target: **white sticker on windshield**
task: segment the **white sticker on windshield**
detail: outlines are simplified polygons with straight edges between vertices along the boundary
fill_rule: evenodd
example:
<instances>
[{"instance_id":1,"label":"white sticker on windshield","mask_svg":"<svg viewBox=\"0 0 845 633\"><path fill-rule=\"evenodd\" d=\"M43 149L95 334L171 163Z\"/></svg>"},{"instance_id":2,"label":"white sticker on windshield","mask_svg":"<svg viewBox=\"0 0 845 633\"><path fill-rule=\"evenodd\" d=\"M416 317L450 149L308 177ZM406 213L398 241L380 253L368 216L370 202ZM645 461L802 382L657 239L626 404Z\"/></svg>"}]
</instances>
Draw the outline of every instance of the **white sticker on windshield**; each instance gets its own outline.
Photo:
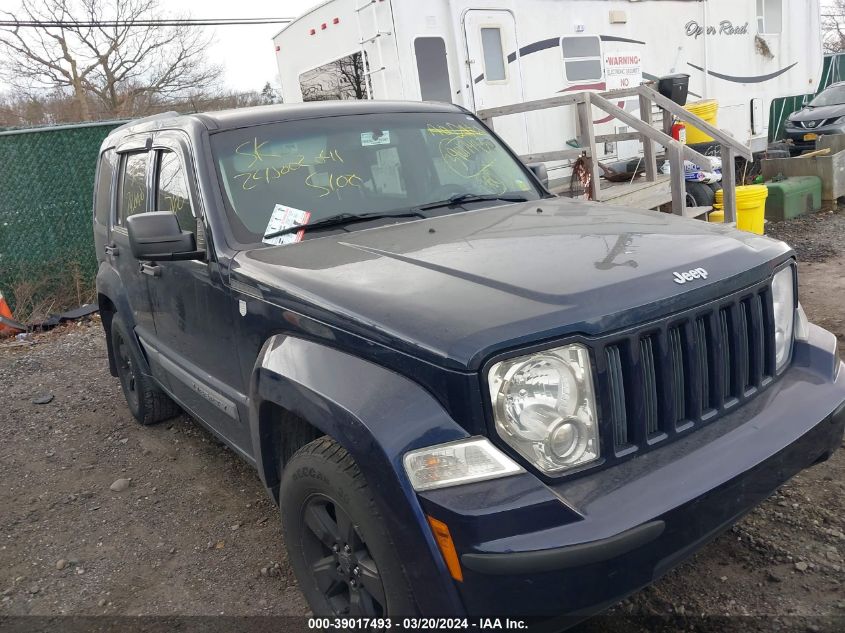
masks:
<instances>
[{"instance_id":1,"label":"white sticker on windshield","mask_svg":"<svg viewBox=\"0 0 845 633\"><path fill-rule=\"evenodd\" d=\"M267 244L276 245L281 245L299 242L303 238L304 230L297 231L286 233L282 235L272 236L274 233L295 227L307 224L310 220L311 212L298 209L280 204L277 204L274 209L265 232L265 236L262 241Z\"/></svg>"},{"instance_id":2,"label":"white sticker on windshield","mask_svg":"<svg viewBox=\"0 0 845 633\"><path fill-rule=\"evenodd\" d=\"M376 130L376 131L361 133L361 146L369 146L390 144L390 134L388 130L380 131Z\"/></svg>"}]
</instances>

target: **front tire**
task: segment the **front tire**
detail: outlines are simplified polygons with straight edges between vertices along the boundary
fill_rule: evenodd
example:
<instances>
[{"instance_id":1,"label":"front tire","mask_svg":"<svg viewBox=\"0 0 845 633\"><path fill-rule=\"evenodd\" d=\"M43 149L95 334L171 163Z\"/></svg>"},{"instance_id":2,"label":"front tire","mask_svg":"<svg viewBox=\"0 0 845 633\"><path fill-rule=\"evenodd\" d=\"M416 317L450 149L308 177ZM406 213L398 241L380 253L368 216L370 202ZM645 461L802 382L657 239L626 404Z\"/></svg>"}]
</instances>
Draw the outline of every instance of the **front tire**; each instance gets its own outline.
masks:
<instances>
[{"instance_id":1,"label":"front tire","mask_svg":"<svg viewBox=\"0 0 845 633\"><path fill-rule=\"evenodd\" d=\"M157 386L150 377L144 374L141 369L143 367L137 346L129 333L129 330L119 315L115 315L111 322L110 333L115 363L123 392L132 415L143 425L150 425L173 417L180 412L178 405Z\"/></svg>"},{"instance_id":2,"label":"front tire","mask_svg":"<svg viewBox=\"0 0 845 633\"><path fill-rule=\"evenodd\" d=\"M281 481L280 498L282 525L290 562L303 592L315 616L381 617L411 615L416 612L400 559L362 473L347 451L331 438L322 437L301 448L286 465Z\"/></svg>"}]
</instances>

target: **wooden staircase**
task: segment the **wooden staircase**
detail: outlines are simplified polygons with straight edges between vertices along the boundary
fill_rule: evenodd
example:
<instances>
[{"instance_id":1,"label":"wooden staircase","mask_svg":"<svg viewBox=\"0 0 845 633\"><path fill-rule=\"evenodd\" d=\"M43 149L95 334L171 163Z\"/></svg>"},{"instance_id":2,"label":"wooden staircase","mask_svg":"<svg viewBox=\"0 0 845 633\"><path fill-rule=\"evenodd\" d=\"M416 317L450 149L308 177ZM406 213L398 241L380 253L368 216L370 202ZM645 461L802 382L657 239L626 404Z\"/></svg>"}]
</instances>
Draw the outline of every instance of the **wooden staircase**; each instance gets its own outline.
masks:
<instances>
[{"instance_id":1,"label":"wooden staircase","mask_svg":"<svg viewBox=\"0 0 845 633\"><path fill-rule=\"evenodd\" d=\"M519 156L526 164L565 160L576 160L583 155L589 158L591 181L591 199L607 203L645 208L654 208L671 202L673 213L687 217L699 217L705 215L709 208L687 207L684 159L703 166L709 164L708 158L690 147L675 140L668 133L673 117L692 125L708 134L721 146L722 172L726 223L736 222L736 185L734 165L737 157L753 160L750 149L715 127L654 90L647 83L633 88L603 93L585 92L559 95L544 99L481 110L476 114L489 126L494 128L494 117L566 106L577 108L579 135L577 140L580 147ZM602 179L597 160L596 143L634 139L641 140L643 148L644 177L629 183L611 183ZM597 137L594 129L592 112L594 106L636 131ZM630 114L608 100L636 96L640 100L640 118ZM670 164L670 175L661 175L657 169L657 145L663 146ZM662 113L662 131L655 126L654 110Z\"/></svg>"}]
</instances>

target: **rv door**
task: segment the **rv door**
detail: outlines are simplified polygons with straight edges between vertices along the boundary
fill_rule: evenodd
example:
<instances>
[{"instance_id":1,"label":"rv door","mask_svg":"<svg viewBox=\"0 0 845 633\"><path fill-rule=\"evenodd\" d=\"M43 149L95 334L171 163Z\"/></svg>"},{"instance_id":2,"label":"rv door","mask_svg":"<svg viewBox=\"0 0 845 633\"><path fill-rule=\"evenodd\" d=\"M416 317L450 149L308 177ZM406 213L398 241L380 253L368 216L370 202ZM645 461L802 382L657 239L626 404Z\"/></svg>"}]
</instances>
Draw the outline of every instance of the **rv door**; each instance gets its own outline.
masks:
<instances>
[{"instance_id":1,"label":"rv door","mask_svg":"<svg viewBox=\"0 0 845 633\"><path fill-rule=\"evenodd\" d=\"M508 10L469 10L464 15L464 30L474 110L520 103L524 100L522 79L514 16ZM494 120L494 128L518 153L523 154L529 151L524 114L517 114Z\"/></svg>"}]
</instances>

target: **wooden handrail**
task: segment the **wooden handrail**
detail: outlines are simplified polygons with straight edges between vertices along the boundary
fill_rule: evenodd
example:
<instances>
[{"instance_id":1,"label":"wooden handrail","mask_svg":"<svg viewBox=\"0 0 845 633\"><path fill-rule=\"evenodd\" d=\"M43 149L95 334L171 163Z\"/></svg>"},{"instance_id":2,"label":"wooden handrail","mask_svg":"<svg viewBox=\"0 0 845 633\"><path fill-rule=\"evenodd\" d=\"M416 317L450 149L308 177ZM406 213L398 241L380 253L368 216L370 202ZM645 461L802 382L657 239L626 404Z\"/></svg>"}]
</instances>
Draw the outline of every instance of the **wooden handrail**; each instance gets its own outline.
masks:
<instances>
[{"instance_id":1,"label":"wooden handrail","mask_svg":"<svg viewBox=\"0 0 845 633\"><path fill-rule=\"evenodd\" d=\"M703 119L685 109L646 85L602 93L587 92L563 94L543 99L479 110L476 116L492 127L493 117L529 112L549 108L575 105L581 133L578 140L590 156L594 156L597 139L592 125L591 108L595 106L637 131L644 144L644 157L648 181L654 181L657 175L655 155L653 143L658 143L666 148L671 170L673 212L682 216L685 209L684 158L704 168L709 168L710 159L675 139L652 125L651 110L652 103L681 120L694 126L712 137L721 147L725 221L732 222L736 216L735 171L733 167L736 155L752 161L753 157L750 149ZM579 150L567 150L526 155L520 158L541 162L574 157ZM639 96L641 118L635 117L609 100ZM594 198L599 199L600 177L596 160L589 162ZM630 133L600 136L602 141L612 138L633 138Z\"/></svg>"},{"instance_id":2,"label":"wooden handrail","mask_svg":"<svg viewBox=\"0 0 845 633\"><path fill-rule=\"evenodd\" d=\"M477 111L476 114L482 121L486 122L495 117L508 115L555 107L573 105L583 102L587 93L571 93L553 97L503 106L488 108Z\"/></svg>"},{"instance_id":3,"label":"wooden handrail","mask_svg":"<svg viewBox=\"0 0 845 633\"><path fill-rule=\"evenodd\" d=\"M710 165L709 159L702 154L683 144L613 104L600 95L593 93L587 95L588 102L616 118L651 139L668 148L676 148L689 160L703 167Z\"/></svg>"},{"instance_id":4,"label":"wooden handrail","mask_svg":"<svg viewBox=\"0 0 845 633\"><path fill-rule=\"evenodd\" d=\"M750 161L754 159L750 149L724 132L646 85L641 85L637 87L638 92L663 109L669 112L679 119L694 126L707 134L720 144L732 147L736 154Z\"/></svg>"}]
</instances>

